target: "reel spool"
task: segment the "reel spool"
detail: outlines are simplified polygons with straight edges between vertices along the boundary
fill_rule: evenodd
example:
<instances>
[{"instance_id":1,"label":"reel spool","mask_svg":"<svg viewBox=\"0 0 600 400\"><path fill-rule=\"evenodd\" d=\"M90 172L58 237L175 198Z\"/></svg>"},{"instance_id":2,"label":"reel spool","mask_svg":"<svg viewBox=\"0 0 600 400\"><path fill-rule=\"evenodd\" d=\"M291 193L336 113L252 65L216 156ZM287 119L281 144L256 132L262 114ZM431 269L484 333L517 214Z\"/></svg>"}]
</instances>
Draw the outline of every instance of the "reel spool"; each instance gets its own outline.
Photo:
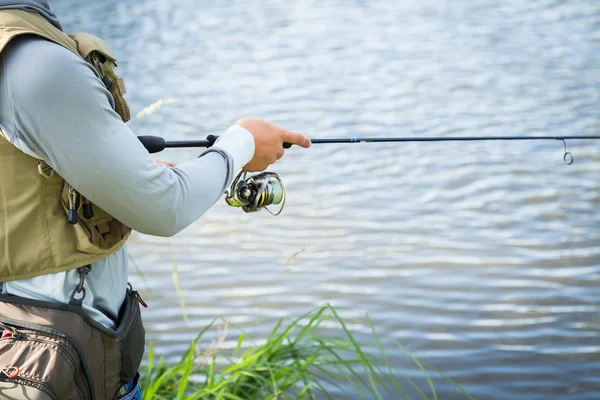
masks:
<instances>
[{"instance_id":1,"label":"reel spool","mask_svg":"<svg viewBox=\"0 0 600 400\"><path fill-rule=\"evenodd\" d=\"M230 206L237 207L241 207L244 212L254 212L264 208L270 213L275 216L279 215L284 208L286 196L284 185L279 176L273 172L264 172L248 177L246 171L242 171L236 177L227 191L225 200ZM267 208L273 204L281 204L276 213Z\"/></svg>"}]
</instances>

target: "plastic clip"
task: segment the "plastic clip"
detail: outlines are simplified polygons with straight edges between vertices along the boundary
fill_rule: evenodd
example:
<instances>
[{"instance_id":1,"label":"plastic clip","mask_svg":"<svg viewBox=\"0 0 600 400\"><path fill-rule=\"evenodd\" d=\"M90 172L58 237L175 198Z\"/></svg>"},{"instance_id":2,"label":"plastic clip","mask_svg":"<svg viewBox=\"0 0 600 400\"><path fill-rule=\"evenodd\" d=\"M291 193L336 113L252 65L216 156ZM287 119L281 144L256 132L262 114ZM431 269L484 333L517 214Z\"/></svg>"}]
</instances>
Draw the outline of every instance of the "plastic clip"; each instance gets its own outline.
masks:
<instances>
[{"instance_id":1,"label":"plastic clip","mask_svg":"<svg viewBox=\"0 0 600 400\"><path fill-rule=\"evenodd\" d=\"M44 178L49 179L53 177L54 175L54 170L47 164L43 161L38 159L38 170L39 174L43 176Z\"/></svg>"},{"instance_id":2,"label":"plastic clip","mask_svg":"<svg viewBox=\"0 0 600 400\"><path fill-rule=\"evenodd\" d=\"M11 379L15 378L20 374L20 370L18 367L15 366L11 367L3 368L0 372L7 376L7 378Z\"/></svg>"}]
</instances>

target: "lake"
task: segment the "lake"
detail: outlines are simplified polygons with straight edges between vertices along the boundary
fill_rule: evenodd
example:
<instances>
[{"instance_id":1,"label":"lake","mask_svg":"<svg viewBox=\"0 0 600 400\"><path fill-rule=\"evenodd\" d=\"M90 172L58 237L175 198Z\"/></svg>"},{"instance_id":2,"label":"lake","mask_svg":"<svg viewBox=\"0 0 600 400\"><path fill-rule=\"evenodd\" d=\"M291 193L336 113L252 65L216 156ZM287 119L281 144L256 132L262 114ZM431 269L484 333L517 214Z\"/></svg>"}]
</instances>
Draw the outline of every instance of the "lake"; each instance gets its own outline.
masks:
<instances>
[{"instance_id":1,"label":"lake","mask_svg":"<svg viewBox=\"0 0 600 400\"><path fill-rule=\"evenodd\" d=\"M128 250L142 275L133 266L131 280L151 306L143 312L150 341L171 360L178 359L193 337L213 319L221 317L263 339L280 317L294 317L329 302L348 320L358 338L371 345L364 315L368 313L387 348L391 363L415 378L421 374L393 341L404 344L420 359L436 366L478 399L598 399L600 390L600 141L567 141L576 161L570 167L563 163L563 142L551 141L314 145L310 150L292 149L268 170L281 174L289 197L282 215L274 218L265 212L247 214L220 201L204 217L172 239L135 234ZM128 87L127 98L134 114L160 98L178 101L129 124L137 134L160 135L168 139L192 139L220 133L242 116L258 116L313 137L389 136L598 135L600 126L600 3L596 0L421 1L281 0L237 1L107 1L66 0L51 2L67 31L91 31L110 43ZM199 150L183 149L163 152L159 157L178 163L198 156ZM438 396L442 399L459 398L452 386L439 383ZM236 347L234 333L223 342L225 348ZM172 276L176 267L184 308Z\"/></svg>"}]
</instances>

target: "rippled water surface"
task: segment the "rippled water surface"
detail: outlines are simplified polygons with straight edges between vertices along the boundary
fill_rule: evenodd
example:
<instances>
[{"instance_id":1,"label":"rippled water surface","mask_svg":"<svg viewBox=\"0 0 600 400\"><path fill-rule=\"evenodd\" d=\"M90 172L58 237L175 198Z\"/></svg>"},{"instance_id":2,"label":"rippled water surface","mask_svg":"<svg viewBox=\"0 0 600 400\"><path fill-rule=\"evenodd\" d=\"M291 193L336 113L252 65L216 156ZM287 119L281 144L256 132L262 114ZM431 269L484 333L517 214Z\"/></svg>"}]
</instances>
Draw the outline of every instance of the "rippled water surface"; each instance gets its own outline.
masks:
<instances>
[{"instance_id":1,"label":"rippled water surface","mask_svg":"<svg viewBox=\"0 0 600 400\"><path fill-rule=\"evenodd\" d=\"M562 142L537 142L316 145L308 151L293 149L274 167L288 186L288 203L280 218L263 213L248 215L221 202L183 233L168 239L135 235L129 248L144 277L134 271L132 281L141 289L151 307L144 312L150 338L166 356L176 359L199 330L215 317L222 317L265 336L279 317L295 316L330 301L353 323L359 338L368 339L369 331L359 326L366 311L388 345L394 339L410 348L419 358L437 366L479 399L600 399L600 142L569 141L576 163L564 166ZM89 30L107 39L119 59L134 113L160 98L179 101L130 124L137 134L159 134L171 139L198 138L221 132L240 116L257 115L313 137L355 136L506 135L598 135L600 130L600 4L597 0L419 1L224 1L105 1L63 0L52 5L70 31ZM400 350L390 350L391 363L410 376L420 376ZM195 150L169 150L160 157L178 162L198 156ZM172 276L176 264L189 321L185 323ZM457 398L455 389L439 383L438 398ZM287 258L306 248L286 266ZM234 336L223 345L235 346Z\"/></svg>"}]
</instances>

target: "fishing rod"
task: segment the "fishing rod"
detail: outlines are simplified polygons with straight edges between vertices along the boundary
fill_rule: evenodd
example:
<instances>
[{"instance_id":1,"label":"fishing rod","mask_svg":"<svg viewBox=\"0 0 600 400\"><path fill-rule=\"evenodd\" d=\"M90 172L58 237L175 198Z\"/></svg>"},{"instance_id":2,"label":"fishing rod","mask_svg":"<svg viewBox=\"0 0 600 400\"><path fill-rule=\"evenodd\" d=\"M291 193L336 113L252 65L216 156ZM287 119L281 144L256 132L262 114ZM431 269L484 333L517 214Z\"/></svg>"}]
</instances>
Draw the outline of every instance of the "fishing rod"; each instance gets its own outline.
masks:
<instances>
[{"instance_id":1,"label":"fishing rod","mask_svg":"<svg viewBox=\"0 0 600 400\"><path fill-rule=\"evenodd\" d=\"M277 174L272 172L264 172L248 177L246 171L241 171L226 192L226 202L231 206L240 207L246 212L252 212L264 208L273 215L279 215L283 209L285 202L285 187ZM466 141L497 141L552 140L562 141L564 146L564 153L563 160L568 165L573 164L574 158L567 146L566 140L599 140L600 136L588 136L569 135L565 136L468 136L428 137L361 137L339 138L316 138L310 139L312 144L384 143L405 142L437 142ZM211 147L219 137L215 135L210 135L204 140L190 140L168 141L161 137L155 136L137 136L149 153L161 152L166 148ZM278 212L273 212L267 207L273 204L281 204ZM284 143L283 148L290 148L292 144Z\"/></svg>"}]
</instances>

